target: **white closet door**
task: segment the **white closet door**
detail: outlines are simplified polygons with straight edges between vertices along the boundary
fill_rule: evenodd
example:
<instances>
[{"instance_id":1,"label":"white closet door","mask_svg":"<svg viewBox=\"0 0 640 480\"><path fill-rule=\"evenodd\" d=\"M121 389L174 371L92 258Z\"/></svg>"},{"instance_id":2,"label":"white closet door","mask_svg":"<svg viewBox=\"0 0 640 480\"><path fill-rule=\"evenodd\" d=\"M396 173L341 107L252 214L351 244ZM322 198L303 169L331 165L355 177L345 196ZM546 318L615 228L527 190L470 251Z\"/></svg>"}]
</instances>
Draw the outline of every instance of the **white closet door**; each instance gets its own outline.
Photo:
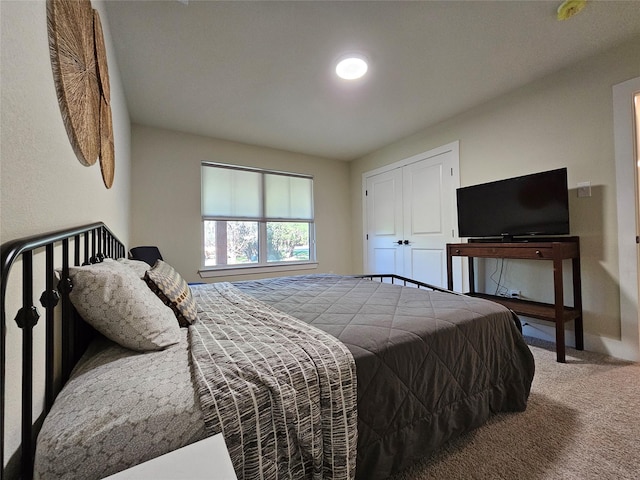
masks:
<instances>
[{"instance_id":1,"label":"white closet door","mask_svg":"<svg viewBox=\"0 0 640 480\"><path fill-rule=\"evenodd\" d=\"M414 279L435 285L446 287L446 243L452 242L454 231L452 211L455 192L452 179L450 152L403 167L403 198L404 236L410 243L404 247L404 275Z\"/></svg>"},{"instance_id":2,"label":"white closet door","mask_svg":"<svg viewBox=\"0 0 640 480\"><path fill-rule=\"evenodd\" d=\"M369 273L393 273L446 288L446 244L455 241L455 190L457 186L457 150L442 149L431 155L427 154L397 167L376 174L366 175L366 200L365 204L367 261L365 270Z\"/></svg>"},{"instance_id":3,"label":"white closet door","mask_svg":"<svg viewBox=\"0 0 640 480\"><path fill-rule=\"evenodd\" d=\"M367 272L372 273L392 273L401 274L403 268L403 210L402 169L395 169L367 178L366 191L368 267Z\"/></svg>"}]
</instances>

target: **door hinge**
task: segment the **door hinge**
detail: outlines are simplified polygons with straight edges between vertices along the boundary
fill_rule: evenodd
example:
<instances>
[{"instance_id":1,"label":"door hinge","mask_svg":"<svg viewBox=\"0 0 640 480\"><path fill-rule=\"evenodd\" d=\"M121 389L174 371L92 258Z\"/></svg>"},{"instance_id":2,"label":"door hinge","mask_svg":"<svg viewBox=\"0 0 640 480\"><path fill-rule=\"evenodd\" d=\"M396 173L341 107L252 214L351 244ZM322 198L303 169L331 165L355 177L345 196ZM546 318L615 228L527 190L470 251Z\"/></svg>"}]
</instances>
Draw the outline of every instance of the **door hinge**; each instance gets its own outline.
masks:
<instances>
[{"instance_id":1,"label":"door hinge","mask_svg":"<svg viewBox=\"0 0 640 480\"><path fill-rule=\"evenodd\" d=\"M640 244L640 236L636 236L636 243L639 244Z\"/></svg>"},{"instance_id":2,"label":"door hinge","mask_svg":"<svg viewBox=\"0 0 640 480\"><path fill-rule=\"evenodd\" d=\"M367 233L366 235L366 240L370 239L369 238L369 236Z\"/></svg>"},{"instance_id":3,"label":"door hinge","mask_svg":"<svg viewBox=\"0 0 640 480\"><path fill-rule=\"evenodd\" d=\"M365 196L368 196L368 190L365 190Z\"/></svg>"},{"instance_id":4,"label":"door hinge","mask_svg":"<svg viewBox=\"0 0 640 480\"><path fill-rule=\"evenodd\" d=\"M450 175L453 176L453 168L451 167L450 171Z\"/></svg>"}]
</instances>

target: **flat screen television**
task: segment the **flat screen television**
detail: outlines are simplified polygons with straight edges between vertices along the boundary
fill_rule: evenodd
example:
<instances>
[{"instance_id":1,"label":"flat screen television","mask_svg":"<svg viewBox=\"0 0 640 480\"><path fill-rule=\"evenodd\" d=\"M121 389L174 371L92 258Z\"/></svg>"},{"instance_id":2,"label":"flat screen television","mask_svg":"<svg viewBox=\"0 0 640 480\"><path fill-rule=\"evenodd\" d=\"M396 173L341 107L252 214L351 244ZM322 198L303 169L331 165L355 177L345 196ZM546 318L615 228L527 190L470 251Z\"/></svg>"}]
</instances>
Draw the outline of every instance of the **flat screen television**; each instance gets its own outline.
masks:
<instances>
[{"instance_id":1,"label":"flat screen television","mask_svg":"<svg viewBox=\"0 0 640 480\"><path fill-rule=\"evenodd\" d=\"M491 182L456 189L459 236L473 238L492 238L499 237L504 241L512 241L517 237L525 237L545 235L561 235L569 233L569 219L567 173L566 167L553 170Z\"/></svg>"}]
</instances>

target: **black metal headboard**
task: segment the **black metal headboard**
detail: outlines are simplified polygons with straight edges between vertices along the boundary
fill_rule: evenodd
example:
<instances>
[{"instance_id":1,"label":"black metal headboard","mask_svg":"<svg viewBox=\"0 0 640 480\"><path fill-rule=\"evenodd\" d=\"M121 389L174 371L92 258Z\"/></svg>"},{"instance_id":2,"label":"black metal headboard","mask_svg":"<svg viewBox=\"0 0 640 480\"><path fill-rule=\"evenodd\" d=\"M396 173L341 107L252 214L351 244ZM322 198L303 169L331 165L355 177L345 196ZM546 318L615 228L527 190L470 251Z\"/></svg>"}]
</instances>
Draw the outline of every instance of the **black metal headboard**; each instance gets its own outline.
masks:
<instances>
[{"instance_id":1,"label":"black metal headboard","mask_svg":"<svg viewBox=\"0 0 640 480\"><path fill-rule=\"evenodd\" d=\"M102 222L87 225L23 238L8 242L1 246L2 282L0 288L1 314L0 371L0 460L2 468L1 478L5 478L5 414L6 404L5 393L7 374L14 378L18 372L6 372L6 353L7 315L12 313L6 311L7 280L12 266L19 258L22 262L22 305L15 314L14 319L22 331L22 382L21 479L31 479L33 475L34 446L39 427L38 422L34 422L32 413L33 403L33 331L41 315L34 303L34 253L44 264L44 290L38 298L45 311L45 387L44 414L48 413L58 392L56 386L66 382L74 365L86 347L90 327L78 318L69 300L68 294L72 287L68 274L68 267L100 262L104 257L119 258L125 256L125 246ZM56 335L54 311L59 303L61 308L60 335ZM55 270L60 270L60 281L55 285ZM55 371L56 359L62 367L60 372Z\"/></svg>"}]
</instances>

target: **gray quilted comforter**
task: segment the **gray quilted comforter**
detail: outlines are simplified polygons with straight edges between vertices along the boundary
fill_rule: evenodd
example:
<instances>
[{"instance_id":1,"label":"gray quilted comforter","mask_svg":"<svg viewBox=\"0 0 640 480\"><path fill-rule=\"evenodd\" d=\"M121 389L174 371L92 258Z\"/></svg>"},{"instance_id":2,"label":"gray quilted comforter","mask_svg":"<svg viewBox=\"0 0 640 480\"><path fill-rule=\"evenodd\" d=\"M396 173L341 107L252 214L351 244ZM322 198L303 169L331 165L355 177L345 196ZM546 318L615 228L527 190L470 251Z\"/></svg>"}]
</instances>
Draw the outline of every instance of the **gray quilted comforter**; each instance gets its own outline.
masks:
<instances>
[{"instance_id":1,"label":"gray quilted comforter","mask_svg":"<svg viewBox=\"0 0 640 480\"><path fill-rule=\"evenodd\" d=\"M357 435L356 386L354 359L345 346L332 336L255 300L227 283L193 286L193 293L198 305L199 320L189 329L195 380L208 434L222 433L239 480L270 479L321 479L348 480L354 478Z\"/></svg>"},{"instance_id":2,"label":"gray quilted comforter","mask_svg":"<svg viewBox=\"0 0 640 480\"><path fill-rule=\"evenodd\" d=\"M332 275L310 275L234 283L241 291L334 336L350 350L356 362L358 415L357 478L370 480L385 478L433 451L447 441L482 424L494 413L525 410L534 372L533 357L514 322L511 312L496 303L474 298Z\"/></svg>"}]
</instances>

